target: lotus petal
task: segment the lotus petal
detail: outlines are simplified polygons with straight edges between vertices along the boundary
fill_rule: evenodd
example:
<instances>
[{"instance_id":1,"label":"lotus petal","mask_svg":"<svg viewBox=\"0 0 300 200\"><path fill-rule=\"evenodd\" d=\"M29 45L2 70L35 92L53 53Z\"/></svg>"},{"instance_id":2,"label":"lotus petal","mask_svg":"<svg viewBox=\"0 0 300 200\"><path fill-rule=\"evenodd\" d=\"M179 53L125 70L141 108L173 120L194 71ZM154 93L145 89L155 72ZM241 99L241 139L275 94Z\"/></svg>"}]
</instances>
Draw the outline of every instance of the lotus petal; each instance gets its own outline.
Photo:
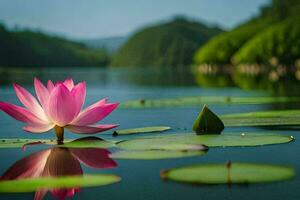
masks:
<instances>
[{"instance_id":1,"label":"lotus petal","mask_svg":"<svg viewBox=\"0 0 300 200\"><path fill-rule=\"evenodd\" d=\"M4 102L0 102L0 109L12 117L17 120L31 124L35 124L36 123L40 124L47 123L38 118L29 111L26 109L22 107L12 104Z\"/></svg>"},{"instance_id":2,"label":"lotus petal","mask_svg":"<svg viewBox=\"0 0 300 200\"><path fill-rule=\"evenodd\" d=\"M30 111L36 116L41 119L45 121L47 121L47 118L43 109L38 102L36 98L31 95L26 89L17 84L15 84L13 85L17 96L22 104Z\"/></svg>"},{"instance_id":3,"label":"lotus petal","mask_svg":"<svg viewBox=\"0 0 300 200\"><path fill-rule=\"evenodd\" d=\"M84 82L80 82L82 83L79 83L72 89L71 94L73 97L75 101L76 107L76 114L77 116L80 112L85 101L86 91L86 83Z\"/></svg>"},{"instance_id":4,"label":"lotus petal","mask_svg":"<svg viewBox=\"0 0 300 200\"><path fill-rule=\"evenodd\" d=\"M37 97L41 104L44 109L45 109L48 103L50 93L49 92L49 91L43 84L39 79L35 78L34 81L34 85Z\"/></svg>"},{"instance_id":5,"label":"lotus petal","mask_svg":"<svg viewBox=\"0 0 300 200\"><path fill-rule=\"evenodd\" d=\"M62 127L66 125L72 121L76 115L76 105L73 97L70 92L65 85L61 84L59 84L59 85L55 87L51 93L48 104L47 111L48 114L52 121L56 124Z\"/></svg>"},{"instance_id":6,"label":"lotus petal","mask_svg":"<svg viewBox=\"0 0 300 200\"><path fill-rule=\"evenodd\" d=\"M70 91L73 89L74 85L74 83L72 79L70 78L66 79L63 83L68 89Z\"/></svg>"},{"instance_id":7,"label":"lotus petal","mask_svg":"<svg viewBox=\"0 0 300 200\"><path fill-rule=\"evenodd\" d=\"M110 104L105 104L101 106L95 107L91 109L89 109L84 112L80 113L78 117L73 121L70 123L73 125L80 126L84 126L94 124L101 120L111 113L119 104L120 103L112 103Z\"/></svg>"},{"instance_id":8,"label":"lotus petal","mask_svg":"<svg viewBox=\"0 0 300 200\"><path fill-rule=\"evenodd\" d=\"M106 104L108 99L107 98L103 98L105 99L102 99L99 101L89 106L82 111L80 112L82 113L87 112L87 111L96 107L102 106L102 105Z\"/></svg>"},{"instance_id":9,"label":"lotus petal","mask_svg":"<svg viewBox=\"0 0 300 200\"><path fill-rule=\"evenodd\" d=\"M50 80L48 80L47 84L47 88L49 92L50 93L51 93L55 86L54 85L52 81Z\"/></svg>"},{"instance_id":10,"label":"lotus petal","mask_svg":"<svg viewBox=\"0 0 300 200\"><path fill-rule=\"evenodd\" d=\"M37 133L43 133L48 131L53 128L54 128L55 124L34 124L32 125L28 125L24 127L23 126L23 130L28 131L26 132Z\"/></svg>"}]
</instances>

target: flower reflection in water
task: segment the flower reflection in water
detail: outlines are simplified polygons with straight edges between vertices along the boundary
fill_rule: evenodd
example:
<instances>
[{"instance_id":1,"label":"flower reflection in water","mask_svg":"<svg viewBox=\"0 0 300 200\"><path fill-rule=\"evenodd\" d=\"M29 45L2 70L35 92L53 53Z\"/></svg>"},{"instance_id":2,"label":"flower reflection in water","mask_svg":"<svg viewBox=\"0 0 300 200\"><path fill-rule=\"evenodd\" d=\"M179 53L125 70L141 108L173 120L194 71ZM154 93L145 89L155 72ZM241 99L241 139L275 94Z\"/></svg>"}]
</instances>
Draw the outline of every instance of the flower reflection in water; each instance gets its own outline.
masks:
<instances>
[{"instance_id":1,"label":"flower reflection in water","mask_svg":"<svg viewBox=\"0 0 300 200\"><path fill-rule=\"evenodd\" d=\"M18 161L14 164L2 175L1 180L8 180L45 177L53 177L79 175L83 175L83 171L81 167L81 163L88 167L98 169L104 169L116 167L117 163L109 157L110 152L106 149L94 148L75 148L55 147L50 149L40 151L32 154ZM49 190L53 196L60 200L62 200L68 197L73 197L75 193L79 191L78 187L73 188L65 188L43 189L36 191L34 199L37 200L43 199L46 194Z\"/></svg>"}]
</instances>

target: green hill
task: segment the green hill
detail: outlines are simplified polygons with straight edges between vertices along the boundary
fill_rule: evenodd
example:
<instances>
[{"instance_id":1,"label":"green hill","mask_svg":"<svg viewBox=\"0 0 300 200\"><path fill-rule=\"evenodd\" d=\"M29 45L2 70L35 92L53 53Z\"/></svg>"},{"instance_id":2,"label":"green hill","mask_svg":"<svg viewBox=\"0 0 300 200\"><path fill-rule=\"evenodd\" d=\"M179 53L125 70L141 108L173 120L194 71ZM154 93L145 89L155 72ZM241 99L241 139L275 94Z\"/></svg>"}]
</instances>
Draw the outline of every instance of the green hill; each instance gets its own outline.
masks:
<instances>
[{"instance_id":1,"label":"green hill","mask_svg":"<svg viewBox=\"0 0 300 200\"><path fill-rule=\"evenodd\" d=\"M0 66L7 67L13 66L14 67L45 67L52 66L50 67L87 66L104 66L108 64L108 55L102 50L89 49L84 44L72 42L58 37L51 36L41 33L29 31L9 31L2 25L0 25Z\"/></svg>"},{"instance_id":2,"label":"green hill","mask_svg":"<svg viewBox=\"0 0 300 200\"><path fill-rule=\"evenodd\" d=\"M272 57L277 58L278 62L288 64L293 64L295 60L300 58L300 20L295 19L282 22L270 27L256 35L256 36L252 38L237 51L234 55L233 60L235 64L244 63L252 63L267 64Z\"/></svg>"},{"instance_id":3,"label":"green hill","mask_svg":"<svg viewBox=\"0 0 300 200\"><path fill-rule=\"evenodd\" d=\"M198 63L221 64L227 64L231 62L231 58L234 53L248 40L259 31L265 28L269 22L266 20L254 20L229 32L226 32L219 35L210 40L209 42L204 45L195 53L194 62L198 64Z\"/></svg>"},{"instance_id":4,"label":"green hill","mask_svg":"<svg viewBox=\"0 0 300 200\"><path fill-rule=\"evenodd\" d=\"M121 48L114 57L112 61L112 66L142 67L165 67L170 66L174 67L185 66L192 63L192 60L195 50L200 46L206 42L213 36L217 35L221 30L215 27L211 28L197 22L189 21L183 18L177 18L170 22L146 28L139 31L132 36Z\"/></svg>"},{"instance_id":5,"label":"green hill","mask_svg":"<svg viewBox=\"0 0 300 200\"><path fill-rule=\"evenodd\" d=\"M293 39L289 38L289 45L293 45L293 47L285 47L281 50L286 52L275 52L279 49L285 46L285 39L275 39L272 37L281 37L280 35L290 36L289 34L285 34L289 27L294 30L292 34L298 34L296 30L299 28L299 22L296 17L300 12L300 0L273 0L271 5L262 8L259 16L243 24L229 32L223 33L213 38L206 44L198 49L194 57L194 63L199 64L203 63L218 64L228 64L234 62L251 62L251 63L264 61L269 59L274 56L281 56L286 57L289 50L296 48L297 42L297 36L293 36ZM294 21L289 25L285 24L285 20ZM300 55L293 53L292 57L299 57ZM258 44L258 38L261 38L259 42L264 42L264 44ZM287 59L284 58L281 60L286 63ZM267 53L265 48L269 48ZM268 46L266 45L271 45L272 42L272 47ZM278 23L284 23L281 25Z\"/></svg>"}]
</instances>

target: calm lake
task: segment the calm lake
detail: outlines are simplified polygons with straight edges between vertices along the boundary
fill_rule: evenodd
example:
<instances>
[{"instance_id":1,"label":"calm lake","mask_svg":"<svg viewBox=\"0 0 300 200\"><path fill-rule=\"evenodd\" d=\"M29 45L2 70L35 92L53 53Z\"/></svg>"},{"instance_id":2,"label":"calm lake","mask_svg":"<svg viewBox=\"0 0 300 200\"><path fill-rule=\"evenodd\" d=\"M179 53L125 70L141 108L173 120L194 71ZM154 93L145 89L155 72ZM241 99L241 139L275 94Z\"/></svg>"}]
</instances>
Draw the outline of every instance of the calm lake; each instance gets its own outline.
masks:
<instances>
[{"instance_id":1,"label":"calm lake","mask_svg":"<svg viewBox=\"0 0 300 200\"><path fill-rule=\"evenodd\" d=\"M187 185L160 180L160 170L185 165L207 163L224 163L228 161L237 162L248 162L289 165L295 168L296 173L300 173L300 162L299 155L300 149L299 130L290 130L286 128L267 127L243 127L241 128L225 128L225 132L235 132L239 134L246 132L261 131L293 135L296 139L293 143L256 147L212 148L204 156L175 159L155 160L115 160L118 166L111 169L95 169L81 165L84 172L89 174L102 173L116 174L122 178L121 182L107 186L83 188L74 195L73 199L96 199L115 200L119 199L144 200L162 199L166 200L199 199L215 200L222 199L251 200L255 199L290 200L300 199L300 178L298 174L293 180L264 184L251 184L246 186L226 185L204 186ZM286 78L275 82L261 77L237 78L232 79L218 76L206 76L193 74L188 71L165 71L153 70L105 69L90 68L86 69L68 69L20 70L13 70L9 72L0 71L0 100L19 104L12 87L11 83L16 82L33 92L33 77L37 77L44 81L48 79L54 80L62 80L70 76L76 81L87 81L87 91L86 106L102 98L108 97L110 102L122 102L138 99L154 99L193 96L268 96L288 95L300 96L299 82ZM193 123L203 105L183 106L171 108L137 109L121 108L117 109L102 122L120 124L120 129L159 125L172 127L172 129L164 134L174 133L191 132ZM11 118L4 113L0 111L1 138L33 138L37 139L44 138L50 139L55 138L54 131L44 134L32 134L22 131L23 124ZM208 105L216 114L234 113L277 109L300 108L300 102L291 104L233 105ZM17 161L33 153L50 147L45 145L29 146L25 152L21 149L0 149L0 174L2 174ZM34 193L17 193L15 194L0 194L0 199L34 199ZM125 139L129 137L120 136L116 138L111 136L113 130L95 135L104 139ZM76 139L81 136L67 132L65 138ZM55 199L49 192L44 199ZM112 147L111 152L116 151ZM142 135L129 136L137 137Z\"/></svg>"}]
</instances>

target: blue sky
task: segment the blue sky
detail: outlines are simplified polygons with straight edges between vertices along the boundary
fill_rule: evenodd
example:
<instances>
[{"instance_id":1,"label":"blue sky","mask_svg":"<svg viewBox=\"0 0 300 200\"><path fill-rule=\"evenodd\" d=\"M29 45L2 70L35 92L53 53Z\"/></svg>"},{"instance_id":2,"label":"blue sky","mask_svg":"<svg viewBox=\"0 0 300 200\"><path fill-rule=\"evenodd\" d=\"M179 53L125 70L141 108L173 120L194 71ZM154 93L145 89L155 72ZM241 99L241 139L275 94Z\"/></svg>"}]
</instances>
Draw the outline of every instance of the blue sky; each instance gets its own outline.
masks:
<instances>
[{"instance_id":1,"label":"blue sky","mask_svg":"<svg viewBox=\"0 0 300 200\"><path fill-rule=\"evenodd\" d=\"M201 20L209 24L218 25L224 28L229 29L257 14L260 7L270 2L270 0L0 0L0 21L10 27L26 27L63 35L68 37L77 38L91 38L117 36L127 35L145 25L169 19L176 15L185 15L194 19Z\"/></svg>"}]
</instances>

